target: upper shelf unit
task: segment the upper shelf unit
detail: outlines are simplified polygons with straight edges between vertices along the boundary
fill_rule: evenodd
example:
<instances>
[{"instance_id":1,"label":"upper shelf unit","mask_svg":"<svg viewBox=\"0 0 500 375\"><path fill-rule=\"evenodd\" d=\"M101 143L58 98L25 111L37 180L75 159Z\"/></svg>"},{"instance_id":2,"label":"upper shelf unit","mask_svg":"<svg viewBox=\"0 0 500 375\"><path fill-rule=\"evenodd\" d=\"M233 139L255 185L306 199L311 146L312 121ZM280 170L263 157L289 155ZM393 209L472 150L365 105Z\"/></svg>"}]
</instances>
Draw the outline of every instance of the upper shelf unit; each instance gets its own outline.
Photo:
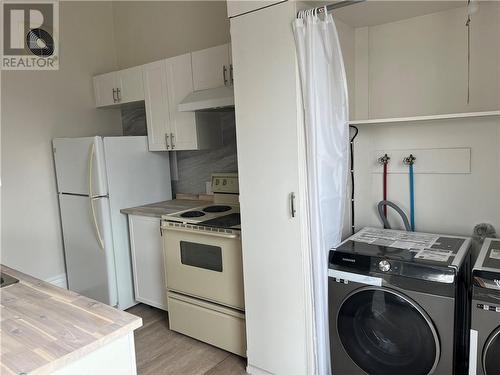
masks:
<instances>
[{"instance_id":1,"label":"upper shelf unit","mask_svg":"<svg viewBox=\"0 0 500 375\"><path fill-rule=\"evenodd\" d=\"M485 117L500 116L500 109L495 111L472 112L462 113L458 113L435 115L418 116L410 117L386 118L377 119L359 120L355 120L349 121L349 125L372 125L379 124L402 123L442 120L453 119L472 118Z\"/></svg>"}]
</instances>

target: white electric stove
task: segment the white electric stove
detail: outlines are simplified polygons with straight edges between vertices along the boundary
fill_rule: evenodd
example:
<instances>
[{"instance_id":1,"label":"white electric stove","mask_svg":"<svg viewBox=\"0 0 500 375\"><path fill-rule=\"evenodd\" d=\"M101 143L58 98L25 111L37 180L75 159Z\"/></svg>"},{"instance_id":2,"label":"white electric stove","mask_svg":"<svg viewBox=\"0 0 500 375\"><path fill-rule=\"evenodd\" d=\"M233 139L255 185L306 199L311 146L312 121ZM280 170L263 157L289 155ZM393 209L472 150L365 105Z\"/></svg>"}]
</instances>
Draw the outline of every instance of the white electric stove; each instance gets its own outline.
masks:
<instances>
[{"instance_id":1,"label":"white electric stove","mask_svg":"<svg viewBox=\"0 0 500 375\"><path fill-rule=\"evenodd\" d=\"M162 229L164 246L168 309L170 329L184 334L242 356L246 356L246 347L241 240L240 214L238 200L238 181L237 174L212 174L212 190L214 194L214 202L192 209L182 211L162 217Z\"/></svg>"},{"instance_id":2,"label":"white electric stove","mask_svg":"<svg viewBox=\"0 0 500 375\"><path fill-rule=\"evenodd\" d=\"M162 220L187 224L198 224L213 227L240 229L239 191L237 174L233 173L226 173L224 174L213 174L211 183L214 196L213 204L209 204L170 214L162 216Z\"/></svg>"}]
</instances>

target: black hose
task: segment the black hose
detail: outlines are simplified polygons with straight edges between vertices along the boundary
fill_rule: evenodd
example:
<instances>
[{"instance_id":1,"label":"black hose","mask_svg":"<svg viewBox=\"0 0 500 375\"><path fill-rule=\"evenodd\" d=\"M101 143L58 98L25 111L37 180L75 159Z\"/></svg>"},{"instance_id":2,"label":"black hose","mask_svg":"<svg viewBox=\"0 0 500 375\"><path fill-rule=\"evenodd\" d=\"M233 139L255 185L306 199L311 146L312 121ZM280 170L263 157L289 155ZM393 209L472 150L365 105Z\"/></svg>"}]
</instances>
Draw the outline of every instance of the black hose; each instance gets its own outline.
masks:
<instances>
[{"instance_id":1,"label":"black hose","mask_svg":"<svg viewBox=\"0 0 500 375\"><path fill-rule=\"evenodd\" d=\"M391 229L391 227L387 219L384 214L384 206L388 206L392 208L397 212L399 213L402 218L406 231L411 231L411 227L407 217L403 210L393 202L385 200L383 200L379 202L377 207L379 215L384 225L385 230L386 229Z\"/></svg>"},{"instance_id":2,"label":"black hose","mask_svg":"<svg viewBox=\"0 0 500 375\"><path fill-rule=\"evenodd\" d=\"M349 124L349 128L354 129L355 133L350 139L350 164L351 186L351 230L352 234L355 234L355 211L354 213L355 207L354 196L355 192L354 177L354 141L357 136L359 131L357 127Z\"/></svg>"}]
</instances>

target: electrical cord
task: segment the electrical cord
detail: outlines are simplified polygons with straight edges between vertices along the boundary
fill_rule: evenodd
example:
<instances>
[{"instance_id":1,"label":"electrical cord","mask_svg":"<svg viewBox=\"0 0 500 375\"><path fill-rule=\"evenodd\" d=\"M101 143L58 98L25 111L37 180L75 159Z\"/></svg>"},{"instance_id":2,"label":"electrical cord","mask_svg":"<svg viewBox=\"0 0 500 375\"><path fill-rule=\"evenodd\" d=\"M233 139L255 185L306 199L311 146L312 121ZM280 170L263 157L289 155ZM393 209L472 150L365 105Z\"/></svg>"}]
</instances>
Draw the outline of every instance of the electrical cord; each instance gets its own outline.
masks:
<instances>
[{"instance_id":1,"label":"electrical cord","mask_svg":"<svg viewBox=\"0 0 500 375\"><path fill-rule=\"evenodd\" d=\"M349 126L350 129L354 129L354 135L350 139L350 163L351 185L351 230L352 234L355 234L355 203L354 198L355 190L354 167L354 141L358 134L359 130L356 126L350 125Z\"/></svg>"}]
</instances>

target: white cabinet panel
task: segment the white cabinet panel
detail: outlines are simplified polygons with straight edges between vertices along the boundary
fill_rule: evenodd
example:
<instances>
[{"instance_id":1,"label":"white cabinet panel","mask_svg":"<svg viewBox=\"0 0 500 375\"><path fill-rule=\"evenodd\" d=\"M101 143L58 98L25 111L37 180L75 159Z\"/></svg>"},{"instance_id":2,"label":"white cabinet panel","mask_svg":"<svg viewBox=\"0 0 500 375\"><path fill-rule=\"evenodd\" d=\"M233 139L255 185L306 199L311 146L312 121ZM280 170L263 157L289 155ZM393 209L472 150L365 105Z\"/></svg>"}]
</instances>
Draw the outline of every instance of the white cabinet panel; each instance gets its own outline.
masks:
<instances>
[{"instance_id":1,"label":"white cabinet panel","mask_svg":"<svg viewBox=\"0 0 500 375\"><path fill-rule=\"evenodd\" d=\"M222 45L202 50L193 52L192 55L193 81L195 91L219 87L223 86L228 84L230 77L230 70L229 45L227 44Z\"/></svg>"},{"instance_id":2,"label":"white cabinet panel","mask_svg":"<svg viewBox=\"0 0 500 375\"><path fill-rule=\"evenodd\" d=\"M198 147L197 143L196 120L194 112L179 112L176 107L185 97L193 91L193 81L191 63L191 54L186 54L174 57L166 60L166 67L168 92L170 131L170 142L172 150L192 150Z\"/></svg>"},{"instance_id":3,"label":"white cabinet panel","mask_svg":"<svg viewBox=\"0 0 500 375\"><path fill-rule=\"evenodd\" d=\"M145 100L146 118L148 135L149 151L163 151L167 150L166 135L170 134L168 98L167 87L167 78L165 66L165 60L161 60L153 63L147 64L143 66L143 76Z\"/></svg>"},{"instance_id":4,"label":"white cabinet panel","mask_svg":"<svg viewBox=\"0 0 500 375\"><path fill-rule=\"evenodd\" d=\"M129 215L129 230L134 280L135 299L140 302L165 310L167 310L166 294L166 280L164 266L162 243L160 232L160 219L153 217L146 217L133 215Z\"/></svg>"},{"instance_id":5,"label":"white cabinet panel","mask_svg":"<svg viewBox=\"0 0 500 375\"><path fill-rule=\"evenodd\" d=\"M311 374L307 359L308 345L311 341L306 313L310 307L307 302L305 287L307 279L304 268L307 246L305 231L304 175L303 170L304 157L302 113L300 101L300 90L291 22L296 16L296 5L292 2L287 2L231 19L232 53L235 69L234 85L238 156L246 315L248 364L250 369L257 368L273 374ZM297 217L291 217L290 198L292 191L297 195ZM265 220L262 215L262 207L266 207Z\"/></svg>"},{"instance_id":6,"label":"white cabinet panel","mask_svg":"<svg viewBox=\"0 0 500 375\"><path fill-rule=\"evenodd\" d=\"M113 105L117 103L116 90L118 84L116 76L116 72L108 73L96 76L93 78L96 107L100 107Z\"/></svg>"},{"instance_id":7,"label":"white cabinet panel","mask_svg":"<svg viewBox=\"0 0 500 375\"><path fill-rule=\"evenodd\" d=\"M119 71L118 74L118 84L119 82L118 91L118 99L120 103L126 103L144 100L144 93L142 72L142 68L139 66Z\"/></svg>"}]
</instances>

